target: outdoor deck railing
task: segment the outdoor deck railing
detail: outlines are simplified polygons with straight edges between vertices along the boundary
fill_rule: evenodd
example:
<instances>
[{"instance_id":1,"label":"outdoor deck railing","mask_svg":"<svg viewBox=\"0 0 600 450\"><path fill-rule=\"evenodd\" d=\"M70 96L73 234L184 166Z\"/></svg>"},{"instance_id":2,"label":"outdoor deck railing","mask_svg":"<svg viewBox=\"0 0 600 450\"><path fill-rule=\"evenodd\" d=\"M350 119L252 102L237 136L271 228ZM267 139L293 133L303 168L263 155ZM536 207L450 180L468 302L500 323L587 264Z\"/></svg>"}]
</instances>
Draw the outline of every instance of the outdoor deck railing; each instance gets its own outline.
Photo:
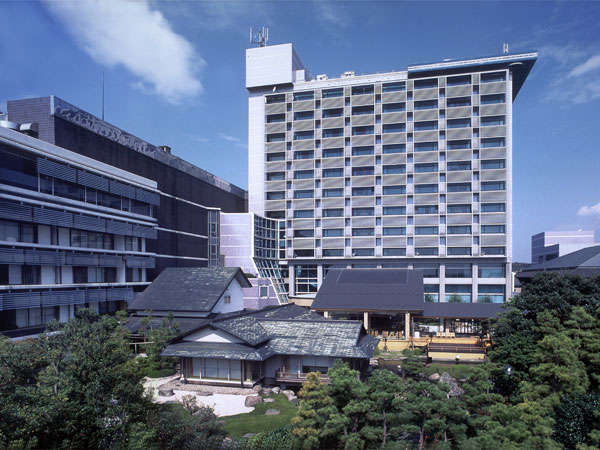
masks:
<instances>
[{"instance_id":1,"label":"outdoor deck railing","mask_svg":"<svg viewBox=\"0 0 600 450\"><path fill-rule=\"evenodd\" d=\"M306 380L308 373L300 372L277 371L276 376L277 380L281 380L292 381L302 382ZM319 374L319 378L322 383L326 383L329 382L329 378L327 374Z\"/></svg>"}]
</instances>

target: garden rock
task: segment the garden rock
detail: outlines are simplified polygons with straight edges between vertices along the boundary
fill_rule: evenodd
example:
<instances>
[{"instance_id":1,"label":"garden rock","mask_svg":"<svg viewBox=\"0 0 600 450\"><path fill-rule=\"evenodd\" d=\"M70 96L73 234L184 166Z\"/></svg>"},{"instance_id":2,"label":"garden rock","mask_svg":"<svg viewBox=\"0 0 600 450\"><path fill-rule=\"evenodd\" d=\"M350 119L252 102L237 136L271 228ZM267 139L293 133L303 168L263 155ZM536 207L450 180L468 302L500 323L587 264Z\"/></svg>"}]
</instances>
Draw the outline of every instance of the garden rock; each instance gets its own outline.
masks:
<instances>
[{"instance_id":1,"label":"garden rock","mask_svg":"<svg viewBox=\"0 0 600 450\"><path fill-rule=\"evenodd\" d=\"M164 397L170 397L174 395L174 393L173 389L159 389L158 391L158 395Z\"/></svg>"},{"instance_id":2,"label":"garden rock","mask_svg":"<svg viewBox=\"0 0 600 450\"><path fill-rule=\"evenodd\" d=\"M298 404L298 397L294 395L289 397L288 398L288 399L291 403L296 404Z\"/></svg>"},{"instance_id":3,"label":"garden rock","mask_svg":"<svg viewBox=\"0 0 600 450\"><path fill-rule=\"evenodd\" d=\"M261 392L261 395L266 396L268 396L272 394L272 389L270 388L263 388Z\"/></svg>"},{"instance_id":4,"label":"garden rock","mask_svg":"<svg viewBox=\"0 0 600 450\"><path fill-rule=\"evenodd\" d=\"M290 390L283 390L282 389L281 394L285 395L288 400L290 400L290 396L291 397L295 396L294 392Z\"/></svg>"},{"instance_id":5,"label":"garden rock","mask_svg":"<svg viewBox=\"0 0 600 450\"><path fill-rule=\"evenodd\" d=\"M268 403L274 402L274 399L272 398L265 398L264 397L263 402Z\"/></svg>"},{"instance_id":6,"label":"garden rock","mask_svg":"<svg viewBox=\"0 0 600 450\"><path fill-rule=\"evenodd\" d=\"M248 407L253 407L257 405L258 404L263 402L263 400L260 396L256 395L257 396L247 396L245 400L245 406Z\"/></svg>"},{"instance_id":7,"label":"garden rock","mask_svg":"<svg viewBox=\"0 0 600 450\"><path fill-rule=\"evenodd\" d=\"M262 390L263 389L261 385L255 385L252 390L256 393L260 393Z\"/></svg>"},{"instance_id":8,"label":"garden rock","mask_svg":"<svg viewBox=\"0 0 600 450\"><path fill-rule=\"evenodd\" d=\"M199 391L195 393L197 394L195 395L203 397L206 396L211 396L214 394L211 392L203 391Z\"/></svg>"},{"instance_id":9,"label":"garden rock","mask_svg":"<svg viewBox=\"0 0 600 450\"><path fill-rule=\"evenodd\" d=\"M436 382L440 380L440 374L436 373L432 373L428 378L429 381Z\"/></svg>"},{"instance_id":10,"label":"garden rock","mask_svg":"<svg viewBox=\"0 0 600 450\"><path fill-rule=\"evenodd\" d=\"M271 389L274 394L279 394L281 390L280 387L276 386Z\"/></svg>"},{"instance_id":11,"label":"garden rock","mask_svg":"<svg viewBox=\"0 0 600 450\"><path fill-rule=\"evenodd\" d=\"M443 372L439 380L442 383L444 383L450 386L450 390L448 393L448 397L456 397L460 396L464 394L464 390L460 387L456 379L448 374L447 372Z\"/></svg>"},{"instance_id":12,"label":"garden rock","mask_svg":"<svg viewBox=\"0 0 600 450\"><path fill-rule=\"evenodd\" d=\"M279 415L280 413L280 411L275 409L267 409L267 412L266 410L265 415Z\"/></svg>"}]
</instances>

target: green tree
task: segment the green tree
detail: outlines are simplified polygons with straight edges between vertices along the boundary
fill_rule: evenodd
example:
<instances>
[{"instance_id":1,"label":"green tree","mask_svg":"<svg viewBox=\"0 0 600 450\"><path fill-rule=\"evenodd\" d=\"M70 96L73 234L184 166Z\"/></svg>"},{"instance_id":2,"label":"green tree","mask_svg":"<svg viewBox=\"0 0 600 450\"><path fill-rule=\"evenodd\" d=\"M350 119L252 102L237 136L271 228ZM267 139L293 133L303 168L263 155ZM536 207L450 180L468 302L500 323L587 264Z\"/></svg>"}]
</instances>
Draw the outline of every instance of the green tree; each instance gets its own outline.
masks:
<instances>
[{"instance_id":1,"label":"green tree","mask_svg":"<svg viewBox=\"0 0 600 450\"><path fill-rule=\"evenodd\" d=\"M365 435L369 441L380 440L383 448L387 444L390 433L390 428L395 422L395 414L394 399L399 398L404 400L406 393L406 384L401 377L386 369L380 369L374 371L368 381L370 389L370 397L373 403L373 409L366 415L372 425L365 429Z\"/></svg>"}]
</instances>

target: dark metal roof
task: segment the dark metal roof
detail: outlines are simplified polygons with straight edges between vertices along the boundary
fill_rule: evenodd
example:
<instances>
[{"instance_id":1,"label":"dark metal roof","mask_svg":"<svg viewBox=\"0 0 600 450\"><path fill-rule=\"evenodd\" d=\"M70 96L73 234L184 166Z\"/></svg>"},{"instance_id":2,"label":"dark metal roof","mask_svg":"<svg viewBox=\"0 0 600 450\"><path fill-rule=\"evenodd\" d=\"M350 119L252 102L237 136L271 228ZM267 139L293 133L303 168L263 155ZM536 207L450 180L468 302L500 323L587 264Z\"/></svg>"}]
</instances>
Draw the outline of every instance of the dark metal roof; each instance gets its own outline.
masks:
<instances>
[{"instance_id":1,"label":"dark metal roof","mask_svg":"<svg viewBox=\"0 0 600 450\"><path fill-rule=\"evenodd\" d=\"M480 319L493 318L502 312L504 304L484 303L443 303L426 302L423 312L423 317L444 318Z\"/></svg>"},{"instance_id":2,"label":"dark metal roof","mask_svg":"<svg viewBox=\"0 0 600 450\"><path fill-rule=\"evenodd\" d=\"M397 269L330 269L311 306L314 310L351 310L384 312L407 311L422 311L424 306L423 274L420 270Z\"/></svg>"},{"instance_id":3,"label":"dark metal roof","mask_svg":"<svg viewBox=\"0 0 600 450\"><path fill-rule=\"evenodd\" d=\"M222 343L196 342L182 341L168 345L160 356L184 357L199 357L221 359L228 359L258 361L266 359L274 354L267 346L257 348L247 345L242 344Z\"/></svg>"},{"instance_id":4,"label":"dark metal roof","mask_svg":"<svg viewBox=\"0 0 600 450\"><path fill-rule=\"evenodd\" d=\"M564 270L564 269L587 268L596 268L600 269L600 245L583 248L543 263L531 265L523 270L524 271Z\"/></svg>"},{"instance_id":5,"label":"dark metal roof","mask_svg":"<svg viewBox=\"0 0 600 450\"><path fill-rule=\"evenodd\" d=\"M252 287L240 268L211 268L185 267L183 268L165 268L150 286L136 296L129 306L129 310L140 311L176 311L210 312L216 304L235 277L243 288Z\"/></svg>"}]
</instances>

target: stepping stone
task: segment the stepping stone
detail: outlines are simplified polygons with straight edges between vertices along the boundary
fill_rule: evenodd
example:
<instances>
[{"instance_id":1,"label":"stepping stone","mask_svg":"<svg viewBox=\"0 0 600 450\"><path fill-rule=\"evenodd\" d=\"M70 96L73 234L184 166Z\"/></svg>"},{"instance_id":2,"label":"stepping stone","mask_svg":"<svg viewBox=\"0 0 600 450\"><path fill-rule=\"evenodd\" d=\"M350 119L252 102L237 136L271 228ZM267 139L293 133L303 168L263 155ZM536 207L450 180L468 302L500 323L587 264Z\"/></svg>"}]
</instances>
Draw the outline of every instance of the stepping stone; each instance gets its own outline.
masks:
<instances>
[{"instance_id":1,"label":"stepping stone","mask_svg":"<svg viewBox=\"0 0 600 450\"><path fill-rule=\"evenodd\" d=\"M254 433L247 433L242 436L244 439L248 439L254 436L256 434Z\"/></svg>"},{"instance_id":2,"label":"stepping stone","mask_svg":"<svg viewBox=\"0 0 600 450\"><path fill-rule=\"evenodd\" d=\"M161 396L165 397L169 397L174 395L174 393L173 389L159 389L158 391L158 395Z\"/></svg>"},{"instance_id":3,"label":"stepping stone","mask_svg":"<svg viewBox=\"0 0 600 450\"><path fill-rule=\"evenodd\" d=\"M275 409L267 409L267 412L266 410L265 415L279 415L280 413L280 411Z\"/></svg>"}]
</instances>

